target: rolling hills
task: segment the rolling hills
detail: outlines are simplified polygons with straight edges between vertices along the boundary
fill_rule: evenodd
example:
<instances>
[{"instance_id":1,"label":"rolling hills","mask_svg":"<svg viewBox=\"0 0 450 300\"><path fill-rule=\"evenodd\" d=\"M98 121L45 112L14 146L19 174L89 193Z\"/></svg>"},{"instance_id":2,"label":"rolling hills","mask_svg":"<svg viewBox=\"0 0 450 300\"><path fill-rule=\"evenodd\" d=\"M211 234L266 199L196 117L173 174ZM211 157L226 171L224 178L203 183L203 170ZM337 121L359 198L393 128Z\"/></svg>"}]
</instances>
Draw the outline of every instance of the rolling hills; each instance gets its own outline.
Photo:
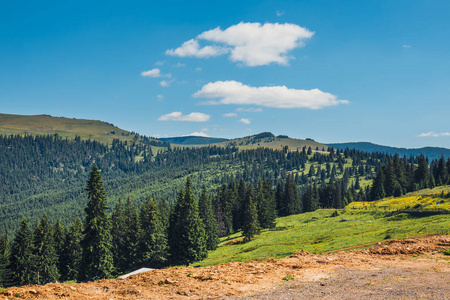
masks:
<instances>
[{"instance_id":1,"label":"rolling hills","mask_svg":"<svg viewBox=\"0 0 450 300\"><path fill-rule=\"evenodd\" d=\"M450 158L450 149L438 147L409 148L402 148L394 147L379 145L373 143L367 142L352 142L348 143L333 143L327 144L337 149L343 150L346 148L359 150L369 152L382 152L393 155L397 154L400 156L417 156L422 154L430 159L439 159L442 155L445 159Z\"/></svg>"},{"instance_id":2,"label":"rolling hills","mask_svg":"<svg viewBox=\"0 0 450 300\"><path fill-rule=\"evenodd\" d=\"M243 149L254 149L260 147L267 147L269 148L280 149L287 146L291 150L300 150L304 147L311 147L312 150L325 151L329 148L327 145L317 142L311 139L305 139L307 140L291 138L285 135L280 135L276 136L269 132L264 132L259 134L258 134L241 138L238 138L229 140L214 144L214 145L224 147L230 146L234 146Z\"/></svg>"}]
</instances>

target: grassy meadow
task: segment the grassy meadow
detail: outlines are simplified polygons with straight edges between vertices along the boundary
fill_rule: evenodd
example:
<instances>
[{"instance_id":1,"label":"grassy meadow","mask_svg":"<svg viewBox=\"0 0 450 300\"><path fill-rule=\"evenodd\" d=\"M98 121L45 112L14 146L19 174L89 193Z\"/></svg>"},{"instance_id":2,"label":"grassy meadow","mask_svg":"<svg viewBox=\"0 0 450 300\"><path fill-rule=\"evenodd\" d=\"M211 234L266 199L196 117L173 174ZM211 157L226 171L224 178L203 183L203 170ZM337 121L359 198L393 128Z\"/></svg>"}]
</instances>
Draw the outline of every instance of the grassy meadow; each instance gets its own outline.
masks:
<instances>
[{"instance_id":1,"label":"grassy meadow","mask_svg":"<svg viewBox=\"0 0 450 300\"><path fill-rule=\"evenodd\" d=\"M241 243L242 237L240 231L229 237L223 238L218 249L210 252L208 258L195 265L204 266L212 265L234 261L265 260L273 258L281 258L303 250L314 253L322 253L345 248L372 243L387 239L396 239L429 234L450 234L450 215L438 215L423 217L413 217L405 213L389 216L383 207L372 206L371 209L361 209L351 202L345 209L338 210L338 216L333 216L335 210L327 209L321 209L313 212L290 216L277 219L277 228L270 230L264 230L251 241L247 243ZM412 207L427 196L434 193L440 194L442 190L450 190L450 186L429 190L425 190L402 198L379 200L394 203L403 203ZM433 201L439 200L448 203L450 199L434 197ZM399 209L403 206L396 204Z\"/></svg>"}]
</instances>

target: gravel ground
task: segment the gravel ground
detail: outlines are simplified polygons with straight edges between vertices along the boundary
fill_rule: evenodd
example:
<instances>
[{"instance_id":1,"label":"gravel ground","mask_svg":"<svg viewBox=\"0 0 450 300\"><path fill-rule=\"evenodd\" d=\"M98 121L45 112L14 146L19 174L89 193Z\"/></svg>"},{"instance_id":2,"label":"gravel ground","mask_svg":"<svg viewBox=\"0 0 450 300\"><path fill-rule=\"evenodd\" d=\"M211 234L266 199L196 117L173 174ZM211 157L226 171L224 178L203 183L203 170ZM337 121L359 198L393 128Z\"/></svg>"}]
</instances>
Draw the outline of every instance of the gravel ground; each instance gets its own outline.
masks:
<instances>
[{"instance_id":1,"label":"gravel ground","mask_svg":"<svg viewBox=\"0 0 450 300\"><path fill-rule=\"evenodd\" d=\"M450 299L450 276L447 266L447 271L436 269L437 265L445 264L445 261L436 263L436 260L430 270L430 261L416 261L415 265L409 262L404 266L400 263L392 263L393 266L383 265L379 265L377 270L363 270L341 267L335 272L329 275L330 277L307 282L303 281L290 281L280 285L270 291L255 294L250 296L235 298L234 299L317 299L390 299Z\"/></svg>"}]
</instances>

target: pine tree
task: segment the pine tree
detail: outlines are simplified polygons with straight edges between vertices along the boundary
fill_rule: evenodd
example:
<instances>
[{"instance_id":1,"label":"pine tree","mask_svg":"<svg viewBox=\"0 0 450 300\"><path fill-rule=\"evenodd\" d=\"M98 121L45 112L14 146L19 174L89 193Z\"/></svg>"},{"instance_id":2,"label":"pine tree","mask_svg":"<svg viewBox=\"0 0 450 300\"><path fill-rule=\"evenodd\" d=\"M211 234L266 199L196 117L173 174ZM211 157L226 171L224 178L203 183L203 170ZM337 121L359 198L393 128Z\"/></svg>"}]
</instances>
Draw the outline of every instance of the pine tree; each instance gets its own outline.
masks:
<instances>
[{"instance_id":1,"label":"pine tree","mask_svg":"<svg viewBox=\"0 0 450 300\"><path fill-rule=\"evenodd\" d=\"M165 229L161 220L159 210L154 199L147 198L141 208L140 217L140 222L141 232L139 250L140 262L143 267L147 267L160 268L166 264L168 253L168 244L167 237L165 233Z\"/></svg>"},{"instance_id":2,"label":"pine tree","mask_svg":"<svg viewBox=\"0 0 450 300\"><path fill-rule=\"evenodd\" d=\"M301 213L302 209L302 205L298 190L290 175L291 174L288 174L285 185L284 189L283 202L283 206L284 210L282 211L282 215L285 216Z\"/></svg>"},{"instance_id":3,"label":"pine tree","mask_svg":"<svg viewBox=\"0 0 450 300\"><path fill-rule=\"evenodd\" d=\"M36 263L36 268L39 273L39 283L44 284L57 281L60 275L59 274L57 265L58 263L58 255L56 251L54 238L53 234L53 230L48 221L48 216L44 213L38 225L35 229L34 236L35 251Z\"/></svg>"},{"instance_id":4,"label":"pine tree","mask_svg":"<svg viewBox=\"0 0 450 300\"><path fill-rule=\"evenodd\" d=\"M79 274L79 281L96 280L104 278L111 278L114 271L113 261L111 227L111 223L106 213L107 208L106 203L106 194L103 187L103 182L101 178L100 172L94 163L86 189L89 195L89 201L85 209L86 217L84 224L84 235L82 243L83 252L82 257L81 268Z\"/></svg>"},{"instance_id":5,"label":"pine tree","mask_svg":"<svg viewBox=\"0 0 450 300\"><path fill-rule=\"evenodd\" d=\"M425 157L424 158L423 154L419 156L418 161L418 166L416 170L415 171L414 177L414 181L419 187L421 189L429 187L430 175L428 167L428 164Z\"/></svg>"},{"instance_id":6,"label":"pine tree","mask_svg":"<svg viewBox=\"0 0 450 300\"><path fill-rule=\"evenodd\" d=\"M247 192L246 199L244 203L243 212L243 220L242 233L244 237L244 242L250 241L255 235L259 233L260 229L258 218L257 209L252 200L253 196L251 185Z\"/></svg>"},{"instance_id":7,"label":"pine tree","mask_svg":"<svg viewBox=\"0 0 450 300\"><path fill-rule=\"evenodd\" d=\"M112 230L113 252L114 266L117 271L122 272L127 265L125 263L126 257L128 254L125 248L126 248L125 235L126 237L125 228L126 224L124 214L124 208L120 197L116 203L115 208L112 214L111 218Z\"/></svg>"},{"instance_id":8,"label":"pine tree","mask_svg":"<svg viewBox=\"0 0 450 300\"><path fill-rule=\"evenodd\" d=\"M37 275L35 265L35 257L33 253L34 247L33 238L33 234L28 224L27 220L22 220L20 228L16 232L11 251L11 267L10 269L13 275L13 285L24 285L34 283Z\"/></svg>"},{"instance_id":9,"label":"pine tree","mask_svg":"<svg viewBox=\"0 0 450 300\"><path fill-rule=\"evenodd\" d=\"M238 229L242 228L242 222L243 214L242 210L243 204L245 197L246 189L244 180L241 178L239 182L239 184L237 188L237 194L235 198L233 209L233 228Z\"/></svg>"},{"instance_id":10,"label":"pine tree","mask_svg":"<svg viewBox=\"0 0 450 300\"><path fill-rule=\"evenodd\" d=\"M186 190L184 194L180 192L175 208L170 218L169 233L169 244L172 262L176 264L184 264L188 265L193 262L201 260L207 257L206 241L206 237L203 223L199 216L198 205L196 200L192 192L190 179L188 176L186 183Z\"/></svg>"},{"instance_id":11,"label":"pine tree","mask_svg":"<svg viewBox=\"0 0 450 300\"><path fill-rule=\"evenodd\" d=\"M318 198L316 194L316 190L315 186L308 185L302 199L303 207L303 212L310 212L314 211L318 209Z\"/></svg>"},{"instance_id":12,"label":"pine tree","mask_svg":"<svg viewBox=\"0 0 450 300\"><path fill-rule=\"evenodd\" d=\"M265 229L268 228L274 228L276 225L276 206L275 199L270 182L267 178L262 184L260 182L258 185L258 189L257 193L258 197L258 204L257 208L258 210L258 218L261 228Z\"/></svg>"},{"instance_id":13,"label":"pine tree","mask_svg":"<svg viewBox=\"0 0 450 300\"><path fill-rule=\"evenodd\" d=\"M123 229L125 242L124 247L125 253L126 253L124 261L123 270L128 270L133 269L140 259L138 256L138 247L140 239L140 229L139 214L136 206L132 203L130 198L128 197L127 201L124 207L124 215L125 225Z\"/></svg>"},{"instance_id":14,"label":"pine tree","mask_svg":"<svg viewBox=\"0 0 450 300\"><path fill-rule=\"evenodd\" d=\"M205 232L207 240L206 241L206 246L208 250L214 250L217 248L219 241L219 236L217 220L214 214L213 210L210 196L207 194L205 185L203 186L201 195L199 199L199 215L203 222L205 226Z\"/></svg>"},{"instance_id":15,"label":"pine tree","mask_svg":"<svg viewBox=\"0 0 450 300\"><path fill-rule=\"evenodd\" d=\"M380 168L372 183L372 186L370 192L370 199L372 200L376 200L384 198L386 195L384 187L385 177L384 171L383 168Z\"/></svg>"},{"instance_id":16,"label":"pine tree","mask_svg":"<svg viewBox=\"0 0 450 300\"><path fill-rule=\"evenodd\" d=\"M55 247L56 254L58 255L57 267L60 274L61 276L65 271L65 267L63 262L62 261L62 255L61 255L65 250L66 229L61 223L60 219L58 219L53 227L53 235Z\"/></svg>"},{"instance_id":17,"label":"pine tree","mask_svg":"<svg viewBox=\"0 0 450 300\"><path fill-rule=\"evenodd\" d=\"M70 234L67 233L64 248L65 248L63 254L61 258L62 263L64 267L62 276L63 280L76 280L79 276L80 265L82 257L83 250L81 245L83 238L83 225L79 219L75 218L69 230Z\"/></svg>"},{"instance_id":18,"label":"pine tree","mask_svg":"<svg viewBox=\"0 0 450 300\"><path fill-rule=\"evenodd\" d=\"M9 269L10 247L10 245L7 233L0 235L0 287L6 287L10 285L11 283L11 273Z\"/></svg>"},{"instance_id":19,"label":"pine tree","mask_svg":"<svg viewBox=\"0 0 450 300\"><path fill-rule=\"evenodd\" d=\"M278 180L275 194L276 208L278 215L282 216L285 214L283 214L285 210L283 206L283 193L284 195L283 187L280 180Z\"/></svg>"}]
</instances>

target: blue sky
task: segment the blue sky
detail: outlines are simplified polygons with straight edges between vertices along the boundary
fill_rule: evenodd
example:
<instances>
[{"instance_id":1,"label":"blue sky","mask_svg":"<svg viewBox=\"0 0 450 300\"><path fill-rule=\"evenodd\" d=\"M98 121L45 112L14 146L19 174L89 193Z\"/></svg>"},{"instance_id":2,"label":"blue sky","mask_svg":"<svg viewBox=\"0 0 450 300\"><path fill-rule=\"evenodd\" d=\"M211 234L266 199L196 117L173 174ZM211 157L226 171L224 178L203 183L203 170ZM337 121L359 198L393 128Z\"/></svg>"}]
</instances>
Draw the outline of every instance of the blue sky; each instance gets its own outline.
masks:
<instances>
[{"instance_id":1,"label":"blue sky","mask_svg":"<svg viewBox=\"0 0 450 300\"><path fill-rule=\"evenodd\" d=\"M233 138L269 131L297 138L309 137L321 142L369 141L385 145L408 147L437 146L450 147L450 33L450 1L365 1L4 1L0 1L0 113L48 115L103 120L128 130L151 136L177 136L195 133L209 136Z\"/></svg>"}]
</instances>

